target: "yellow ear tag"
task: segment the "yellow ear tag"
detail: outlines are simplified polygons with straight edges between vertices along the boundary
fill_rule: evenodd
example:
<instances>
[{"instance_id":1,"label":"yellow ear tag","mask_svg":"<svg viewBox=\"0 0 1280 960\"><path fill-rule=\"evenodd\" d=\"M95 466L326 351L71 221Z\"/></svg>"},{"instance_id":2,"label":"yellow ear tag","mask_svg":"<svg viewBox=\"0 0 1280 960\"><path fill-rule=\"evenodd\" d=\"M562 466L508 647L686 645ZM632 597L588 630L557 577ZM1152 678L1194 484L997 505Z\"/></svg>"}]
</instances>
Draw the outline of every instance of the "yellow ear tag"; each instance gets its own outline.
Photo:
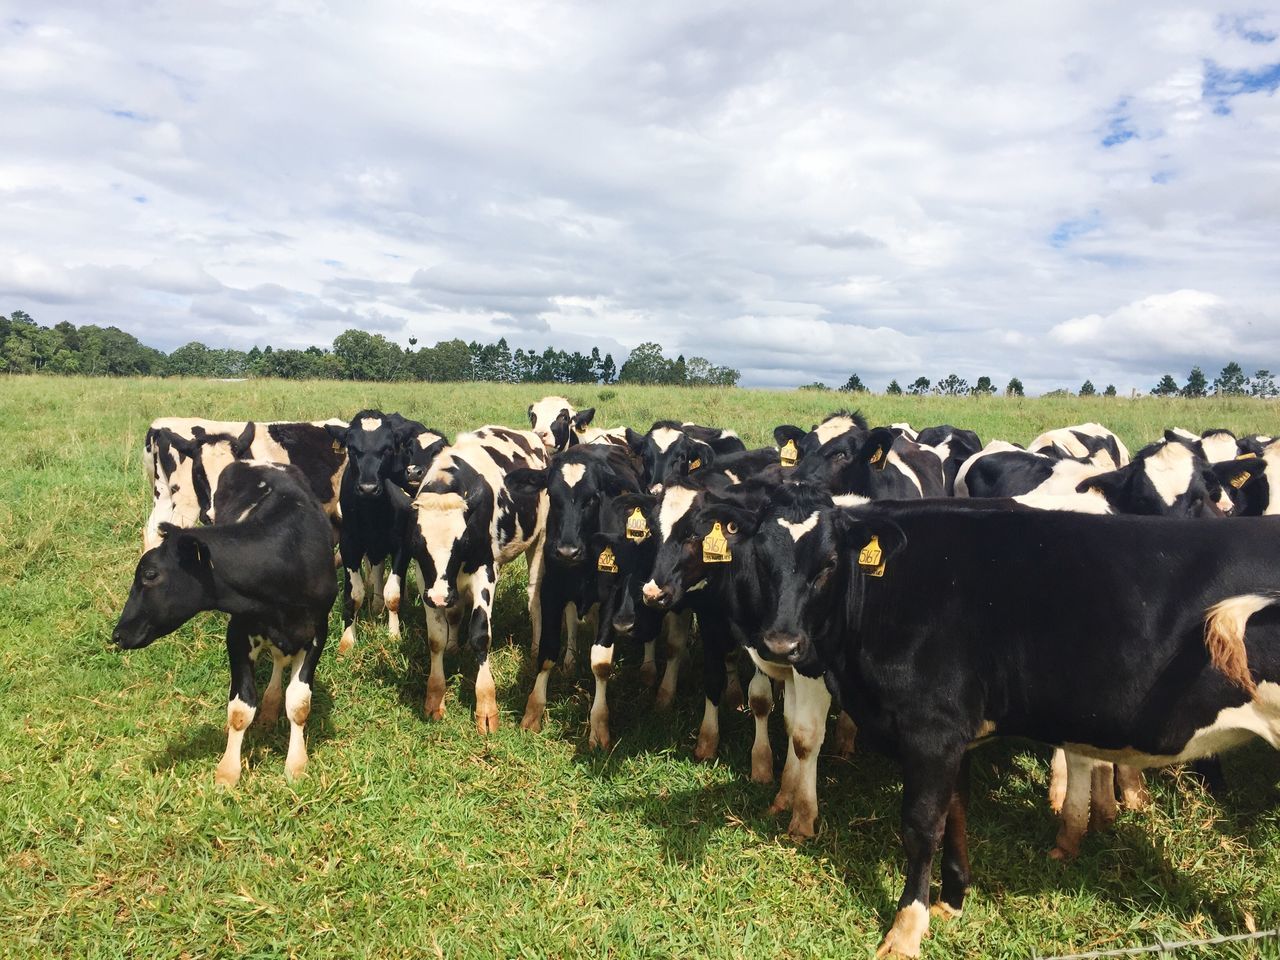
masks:
<instances>
[{"instance_id":1,"label":"yellow ear tag","mask_svg":"<svg viewBox=\"0 0 1280 960\"><path fill-rule=\"evenodd\" d=\"M611 573L618 573L618 567L616 562L616 558L611 547L606 546L599 556L597 567L599 571Z\"/></svg>"},{"instance_id":2,"label":"yellow ear tag","mask_svg":"<svg viewBox=\"0 0 1280 960\"><path fill-rule=\"evenodd\" d=\"M1257 454L1252 452L1249 452L1238 455L1235 459L1238 460L1257 459Z\"/></svg>"},{"instance_id":3,"label":"yellow ear tag","mask_svg":"<svg viewBox=\"0 0 1280 960\"><path fill-rule=\"evenodd\" d=\"M884 469L884 467L887 462L884 457L884 453L883 449L878 447L868 462L871 464L880 464L879 469Z\"/></svg>"},{"instance_id":4,"label":"yellow ear tag","mask_svg":"<svg viewBox=\"0 0 1280 960\"><path fill-rule=\"evenodd\" d=\"M794 440L788 440L780 450L780 464L785 467L791 467L795 466L798 460L798 451Z\"/></svg>"},{"instance_id":5,"label":"yellow ear tag","mask_svg":"<svg viewBox=\"0 0 1280 960\"><path fill-rule=\"evenodd\" d=\"M868 543L863 547L858 556L858 566L865 568L864 572L869 576L876 577L883 577L885 570L885 563L877 535L873 535Z\"/></svg>"},{"instance_id":6,"label":"yellow ear tag","mask_svg":"<svg viewBox=\"0 0 1280 960\"><path fill-rule=\"evenodd\" d=\"M704 563L726 563L732 561L732 554L719 522L716 522L708 534L702 540L702 558Z\"/></svg>"},{"instance_id":7,"label":"yellow ear tag","mask_svg":"<svg viewBox=\"0 0 1280 960\"><path fill-rule=\"evenodd\" d=\"M644 541L650 535L649 527L640 507L636 507L628 518L625 533L627 539L638 543Z\"/></svg>"},{"instance_id":8,"label":"yellow ear tag","mask_svg":"<svg viewBox=\"0 0 1280 960\"><path fill-rule=\"evenodd\" d=\"M342 445L336 440L332 441L332 449L335 454L340 454L343 449Z\"/></svg>"},{"instance_id":9,"label":"yellow ear tag","mask_svg":"<svg viewBox=\"0 0 1280 960\"><path fill-rule=\"evenodd\" d=\"M1240 489L1250 479L1251 475L1249 472L1245 471L1231 478L1230 485L1235 489Z\"/></svg>"},{"instance_id":10,"label":"yellow ear tag","mask_svg":"<svg viewBox=\"0 0 1280 960\"><path fill-rule=\"evenodd\" d=\"M701 459L694 459L689 465L689 469L692 470L699 469L702 465Z\"/></svg>"}]
</instances>

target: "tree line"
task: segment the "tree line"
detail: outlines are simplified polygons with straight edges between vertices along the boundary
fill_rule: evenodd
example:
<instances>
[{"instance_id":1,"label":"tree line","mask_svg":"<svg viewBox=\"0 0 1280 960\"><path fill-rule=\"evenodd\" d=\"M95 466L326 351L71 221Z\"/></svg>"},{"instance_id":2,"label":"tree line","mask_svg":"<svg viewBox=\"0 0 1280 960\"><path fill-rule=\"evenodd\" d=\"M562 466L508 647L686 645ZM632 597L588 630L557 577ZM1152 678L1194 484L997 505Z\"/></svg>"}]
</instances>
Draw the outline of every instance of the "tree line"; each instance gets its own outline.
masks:
<instances>
[{"instance_id":1,"label":"tree line","mask_svg":"<svg viewBox=\"0 0 1280 960\"><path fill-rule=\"evenodd\" d=\"M668 359L658 343L647 342L633 350L619 369L610 353L569 351L548 347L541 351L510 348L504 337L491 345L453 339L420 348L412 337L406 349L380 334L350 328L336 337L331 347L216 349L194 340L166 354L115 327L77 326L66 321L44 328L21 309L6 317L0 313L0 370L10 373L78 374L102 376L150 375L219 378L260 377L373 381L485 382L592 384L628 383L703 386L736 386L740 372L699 357Z\"/></svg>"}]
</instances>

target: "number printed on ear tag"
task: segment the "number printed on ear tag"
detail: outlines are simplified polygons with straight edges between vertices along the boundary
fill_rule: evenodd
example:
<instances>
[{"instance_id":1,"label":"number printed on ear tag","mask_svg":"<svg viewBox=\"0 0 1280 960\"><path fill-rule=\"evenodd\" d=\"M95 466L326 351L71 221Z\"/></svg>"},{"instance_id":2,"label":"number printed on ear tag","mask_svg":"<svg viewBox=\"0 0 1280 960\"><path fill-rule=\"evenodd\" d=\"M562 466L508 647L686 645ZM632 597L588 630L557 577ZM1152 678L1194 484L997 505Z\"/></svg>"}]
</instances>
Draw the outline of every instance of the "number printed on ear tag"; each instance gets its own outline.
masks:
<instances>
[{"instance_id":1,"label":"number printed on ear tag","mask_svg":"<svg viewBox=\"0 0 1280 960\"><path fill-rule=\"evenodd\" d=\"M618 568L615 555L611 547L607 546L599 556L597 567L599 571L618 574Z\"/></svg>"},{"instance_id":2,"label":"number printed on ear tag","mask_svg":"<svg viewBox=\"0 0 1280 960\"><path fill-rule=\"evenodd\" d=\"M702 556L704 563L729 563L732 559L732 553L720 523L716 522L708 534L702 540Z\"/></svg>"},{"instance_id":3,"label":"number printed on ear tag","mask_svg":"<svg viewBox=\"0 0 1280 960\"><path fill-rule=\"evenodd\" d=\"M877 535L872 535L867 544L863 547L858 556L858 564L868 576L877 577L884 577L885 563L882 550Z\"/></svg>"},{"instance_id":4,"label":"number printed on ear tag","mask_svg":"<svg viewBox=\"0 0 1280 960\"><path fill-rule=\"evenodd\" d=\"M794 467L798 461L798 450L794 440L788 440L780 450L780 464L785 467Z\"/></svg>"},{"instance_id":5,"label":"number printed on ear tag","mask_svg":"<svg viewBox=\"0 0 1280 960\"><path fill-rule=\"evenodd\" d=\"M640 507L635 507L626 523L626 539L639 543L644 541L649 536L650 530L647 522Z\"/></svg>"}]
</instances>

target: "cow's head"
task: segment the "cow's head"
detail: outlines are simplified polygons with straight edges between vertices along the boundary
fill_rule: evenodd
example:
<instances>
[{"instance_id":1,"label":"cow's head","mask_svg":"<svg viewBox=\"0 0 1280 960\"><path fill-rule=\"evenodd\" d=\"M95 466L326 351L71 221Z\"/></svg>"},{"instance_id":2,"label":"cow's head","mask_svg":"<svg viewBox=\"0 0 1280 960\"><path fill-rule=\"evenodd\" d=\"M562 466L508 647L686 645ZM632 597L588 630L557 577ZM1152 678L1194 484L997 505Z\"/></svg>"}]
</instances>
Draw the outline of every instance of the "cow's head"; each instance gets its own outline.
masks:
<instances>
[{"instance_id":1,"label":"cow's head","mask_svg":"<svg viewBox=\"0 0 1280 960\"><path fill-rule=\"evenodd\" d=\"M562 397L545 397L528 407L528 415L532 430L542 441L548 452L563 451L572 445L576 445L579 433L584 432L594 417L594 407L577 412L568 400Z\"/></svg>"},{"instance_id":2,"label":"cow's head","mask_svg":"<svg viewBox=\"0 0 1280 960\"><path fill-rule=\"evenodd\" d=\"M1212 464L1232 460L1238 454L1238 439L1232 431L1224 428L1215 428L1202 432L1200 439L1205 456Z\"/></svg>"},{"instance_id":3,"label":"cow's head","mask_svg":"<svg viewBox=\"0 0 1280 960\"><path fill-rule=\"evenodd\" d=\"M356 414L348 426L326 425L327 429L333 439L346 447L347 455L346 469L352 477L352 488L357 496L369 498L382 496L384 480L393 474L398 448L408 439L415 425L400 418L394 420L377 410L364 410Z\"/></svg>"},{"instance_id":4,"label":"cow's head","mask_svg":"<svg viewBox=\"0 0 1280 960\"><path fill-rule=\"evenodd\" d=\"M414 432L403 441L398 448L392 478L409 491L416 491L420 485L436 455L449 444L447 437L438 431L429 428L421 429L415 425Z\"/></svg>"},{"instance_id":5,"label":"cow's head","mask_svg":"<svg viewBox=\"0 0 1280 960\"><path fill-rule=\"evenodd\" d=\"M867 433L851 431L840 434L824 444L797 467L793 479L821 487L834 494L854 493L874 499L901 492L895 484L888 483L884 472L889 463L889 454L896 443L911 443L904 438L899 439L890 428L879 427ZM900 472L895 468L894 480Z\"/></svg>"},{"instance_id":6,"label":"cow's head","mask_svg":"<svg viewBox=\"0 0 1280 960\"><path fill-rule=\"evenodd\" d=\"M826 444L842 436L852 435L858 443L867 435L868 423L859 411L842 410L831 413L820 423L807 432L794 425L779 425L774 431L775 441L780 450L786 449L788 443L794 444L798 461L802 462L808 456L815 453Z\"/></svg>"},{"instance_id":7,"label":"cow's head","mask_svg":"<svg viewBox=\"0 0 1280 960\"><path fill-rule=\"evenodd\" d=\"M666 486L687 476L691 470L710 467L714 462L716 454L710 445L687 435L680 424L674 421L658 421L643 435L627 427L626 437L629 447L640 458L643 465L643 477L650 493L659 495Z\"/></svg>"},{"instance_id":8,"label":"cow's head","mask_svg":"<svg viewBox=\"0 0 1280 960\"><path fill-rule=\"evenodd\" d=\"M136 567L134 580L126 603L112 636L115 644L124 650L144 647L177 629L198 612L212 608L214 602L213 559L208 546L197 531L184 530L169 523L159 525L161 544L143 554Z\"/></svg>"},{"instance_id":9,"label":"cow's head","mask_svg":"<svg viewBox=\"0 0 1280 960\"><path fill-rule=\"evenodd\" d=\"M1169 431L1165 438L1139 451L1127 466L1083 480L1077 487L1077 492L1097 491L1104 497L1114 512L1138 515L1188 517L1221 516L1232 510L1232 503L1218 476L1204 457L1199 438L1188 439Z\"/></svg>"},{"instance_id":10,"label":"cow's head","mask_svg":"<svg viewBox=\"0 0 1280 960\"><path fill-rule=\"evenodd\" d=\"M567 451L554 457L550 466L541 469L525 468L514 470L507 476L506 485L516 496L535 496L544 489L549 498L545 555L550 561L575 567L587 559L592 537L599 529L601 508L606 501L623 493L639 491L639 473L633 458L620 448L601 445L576 445Z\"/></svg>"},{"instance_id":11,"label":"cow's head","mask_svg":"<svg viewBox=\"0 0 1280 960\"><path fill-rule=\"evenodd\" d=\"M603 638L607 630L640 643L656 639L665 612L643 602L642 588L651 570L658 547L658 537L650 525L648 536L640 540L633 529L628 537L628 526L638 510L645 519L652 515L656 502L654 497L636 493L622 495L605 502L602 507L599 532L592 537L590 554L597 568L597 595L599 599L599 633Z\"/></svg>"}]
</instances>

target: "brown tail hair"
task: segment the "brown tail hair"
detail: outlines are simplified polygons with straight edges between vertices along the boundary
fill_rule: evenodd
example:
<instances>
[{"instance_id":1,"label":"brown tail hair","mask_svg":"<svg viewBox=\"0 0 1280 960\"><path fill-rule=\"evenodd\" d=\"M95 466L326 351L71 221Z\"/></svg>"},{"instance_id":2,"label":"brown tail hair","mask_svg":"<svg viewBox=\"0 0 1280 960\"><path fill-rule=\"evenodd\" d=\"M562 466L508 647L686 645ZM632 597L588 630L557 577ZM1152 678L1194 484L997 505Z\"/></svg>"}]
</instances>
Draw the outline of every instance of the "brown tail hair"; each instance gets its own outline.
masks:
<instances>
[{"instance_id":1,"label":"brown tail hair","mask_svg":"<svg viewBox=\"0 0 1280 960\"><path fill-rule=\"evenodd\" d=\"M1245 643L1245 628L1250 615L1280 601L1280 594L1245 594L1225 599L1206 610L1204 639L1212 664L1230 680L1252 696L1256 693L1256 686L1249 668Z\"/></svg>"}]
</instances>

